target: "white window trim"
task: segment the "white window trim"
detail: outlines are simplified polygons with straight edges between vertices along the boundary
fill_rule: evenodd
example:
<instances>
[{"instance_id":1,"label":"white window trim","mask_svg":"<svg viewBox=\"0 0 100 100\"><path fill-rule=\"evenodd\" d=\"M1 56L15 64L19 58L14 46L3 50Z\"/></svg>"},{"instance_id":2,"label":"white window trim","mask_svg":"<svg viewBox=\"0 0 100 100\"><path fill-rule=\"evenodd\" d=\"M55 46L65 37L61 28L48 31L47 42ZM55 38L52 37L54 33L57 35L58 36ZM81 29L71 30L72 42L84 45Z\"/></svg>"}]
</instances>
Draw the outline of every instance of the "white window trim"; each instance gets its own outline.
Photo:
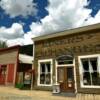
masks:
<instances>
[{"instance_id":1,"label":"white window trim","mask_svg":"<svg viewBox=\"0 0 100 100\"><path fill-rule=\"evenodd\" d=\"M51 59L41 59L43 60L38 60L38 76L37 85L40 86L52 86L52 81L53 83L52 78L53 66L53 60ZM40 63L42 62L50 62L51 66L51 84L47 85L48 84L40 84Z\"/></svg>"},{"instance_id":2,"label":"white window trim","mask_svg":"<svg viewBox=\"0 0 100 100\"><path fill-rule=\"evenodd\" d=\"M83 84L83 79L82 68L81 59L84 58L93 58L97 57L98 59L98 63L97 68L99 71L100 74L100 68L98 67L100 64L100 54L92 54L94 55L90 55L78 56L79 69L80 77L80 86L83 88L100 88L100 86L90 85L92 86L88 85L87 86Z\"/></svg>"}]
</instances>

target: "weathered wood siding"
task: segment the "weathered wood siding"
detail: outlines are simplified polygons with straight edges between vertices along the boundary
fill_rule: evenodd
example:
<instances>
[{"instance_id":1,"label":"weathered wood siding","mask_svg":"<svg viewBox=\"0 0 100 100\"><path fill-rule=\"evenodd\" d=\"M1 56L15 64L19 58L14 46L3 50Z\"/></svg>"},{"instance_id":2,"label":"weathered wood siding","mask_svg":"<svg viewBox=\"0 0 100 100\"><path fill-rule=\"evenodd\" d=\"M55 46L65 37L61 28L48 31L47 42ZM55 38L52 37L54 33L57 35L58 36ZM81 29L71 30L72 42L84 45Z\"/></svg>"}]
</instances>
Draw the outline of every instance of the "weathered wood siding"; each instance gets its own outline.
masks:
<instances>
[{"instance_id":1,"label":"weathered wood siding","mask_svg":"<svg viewBox=\"0 0 100 100\"><path fill-rule=\"evenodd\" d=\"M16 81L16 74L17 70L18 56L18 48L10 48L12 49L8 48L7 49L1 50L0 53L0 65L3 66L1 65L6 65L7 67L6 66L7 70L6 68L6 74L5 79L6 77L5 82L4 84L6 85L10 85L14 86Z\"/></svg>"},{"instance_id":2,"label":"weathered wood siding","mask_svg":"<svg viewBox=\"0 0 100 100\"><path fill-rule=\"evenodd\" d=\"M82 54L80 55L84 54L83 55L88 53L92 54L90 53L95 53L99 52L100 48L100 31L88 31L90 32L79 33L71 35L64 36L50 39L47 39L43 41L37 41L35 44L35 58L48 58L53 57L53 58L58 56L61 55L69 53L70 51L74 53L74 55L75 55L79 54L78 55Z\"/></svg>"},{"instance_id":3,"label":"weathered wood siding","mask_svg":"<svg viewBox=\"0 0 100 100\"><path fill-rule=\"evenodd\" d=\"M0 64L5 64L16 63L17 60L18 50L9 50L11 51L1 52L0 53Z\"/></svg>"},{"instance_id":4,"label":"weathered wood siding","mask_svg":"<svg viewBox=\"0 0 100 100\"><path fill-rule=\"evenodd\" d=\"M35 44L35 56L34 63L36 78L35 76L36 81L34 82L37 82L38 70L38 60L43 59L47 59L52 58L53 60L57 59L55 58L61 55L72 54L73 54L75 58L75 67L76 71L77 87L77 91L81 93L100 93L100 89L95 89L97 88L92 89L88 88L81 88L80 85L80 80L79 69L78 60L78 56L85 55L100 54L100 29L96 30L95 28L95 30L85 31L87 32L82 32L74 34L63 36L47 39L39 41L36 41ZM53 70L55 69L55 65L54 63ZM47 87L43 87L46 88L47 90ZM55 72L52 73L55 74ZM37 83L34 84L37 85Z\"/></svg>"}]
</instances>

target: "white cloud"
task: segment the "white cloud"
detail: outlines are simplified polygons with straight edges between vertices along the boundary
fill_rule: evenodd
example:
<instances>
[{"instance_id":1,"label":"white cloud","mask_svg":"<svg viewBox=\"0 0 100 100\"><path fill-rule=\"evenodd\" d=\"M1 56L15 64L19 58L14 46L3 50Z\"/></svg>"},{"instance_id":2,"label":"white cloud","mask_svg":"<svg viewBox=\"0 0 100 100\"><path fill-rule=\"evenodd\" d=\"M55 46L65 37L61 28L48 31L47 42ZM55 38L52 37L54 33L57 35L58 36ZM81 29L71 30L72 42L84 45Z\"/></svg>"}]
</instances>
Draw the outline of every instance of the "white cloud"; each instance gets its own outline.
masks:
<instances>
[{"instance_id":1,"label":"white cloud","mask_svg":"<svg viewBox=\"0 0 100 100\"><path fill-rule=\"evenodd\" d=\"M26 33L28 34L24 34L24 38L23 41L24 45L32 44L33 43L32 38L35 37L31 32Z\"/></svg>"},{"instance_id":2,"label":"white cloud","mask_svg":"<svg viewBox=\"0 0 100 100\"><path fill-rule=\"evenodd\" d=\"M18 23L14 23L10 28L2 27L0 29L0 41L5 41L6 42L8 46L19 45L26 45L31 43L32 44L33 43L31 38L34 37L36 37L30 32L24 33L22 25Z\"/></svg>"},{"instance_id":3,"label":"white cloud","mask_svg":"<svg viewBox=\"0 0 100 100\"><path fill-rule=\"evenodd\" d=\"M49 4L50 3L48 7L46 8L49 13L49 15L42 19L41 22L43 23L39 24L41 23L35 23L33 22L30 26L31 29L33 34L35 34L35 36L38 36L44 34L52 33L58 31L60 31L73 28L81 27L87 25L98 23L100 23L100 13L99 13L94 17L96 18L89 18L86 22L85 19L87 19L92 10L90 10L83 7L86 5L87 5L87 0L49 0Z\"/></svg>"},{"instance_id":4,"label":"white cloud","mask_svg":"<svg viewBox=\"0 0 100 100\"><path fill-rule=\"evenodd\" d=\"M49 0L50 5L46 8L49 13L49 15L42 19L41 22L42 22L41 24L35 23L33 22L30 26L31 29L33 34L37 35L46 34L58 31L62 31L62 30L74 28L79 27L83 25L84 21L88 16L91 11L92 10L88 10L83 7L85 4L86 6L87 1L86 3L87 0Z\"/></svg>"},{"instance_id":5,"label":"white cloud","mask_svg":"<svg viewBox=\"0 0 100 100\"><path fill-rule=\"evenodd\" d=\"M23 30L22 25L18 24L19 23L14 23L10 28L2 27L0 29L0 38L7 39L15 39L23 36L24 34Z\"/></svg>"},{"instance_id":6,"label":"white cloud","mask_svg":"<svg viewBox=\"0 0 100 100\"><path fill-rule=\"evenodd\" d=\"M44 34L52 33L57 31L61 31L64 30L78 27L91 24L98 23L100 22L100 11L95 17L95 18L90 17L90 18L87 17L91 11L92 10L85 9L83 6L87 4L87 0L49 0L49 4L47 8L46 8L49 14L45 17L46 18L41 19L41 23L36 23L34 22L30 25L31 31L26 33L26 35L23 31L22 25L17 23L18 24L13 24L11 28L7 28L3 27L0 28L0 37L3 37L3 39L10 39L7 42L7 43L9 46L17 44L27 44L32 43L32 42L31 38L34 37ZM16 14L9 14L12 16L18 15ZM21 2L24 0L15 0ZM1 0L3 1L7 1L8 3L8 0ZM31 0L25 0L27 2ZM88 18L88 19L87 21L84 20L86 19ZM11 1L13 0L9 0L9 2ZM24 5L23 2L22 4Z\"/></svg>"},{"instance_id":7,"label":"white cloud","mask_svg":"<svg viewBox=\"0 0 100 100\"><path fill-rule=\"evenodd\" d=\"M27 32L29 33L24 34L24 36L20 38L21 37L19 37L15 39L10 39L6 41L6 42L8 46L21 45L26 45L34 43L33 42L31 38L35 37L34 36L31 32Z\"/></svg>"},{"instance_id":8,"label":"white cloud","mask_svg":"<svg viewBox=\"0 0 100 100\"><path fill-rule=\"evenodd\" d=\"M24 39L22 38L17 38L15 39L7 40L6 42L8 46L8 47L16 45L24 45Z\"/></svg>"},{"instance_id":9,"label":"white cloud","mask_svg":"<svg viewBox=\"0 0 100 100\"><path fill-rule=\"evenodd\" d=\"M89 15L89 17L85 23L82 25L89 25L93 24L100 23L100 10L95 17L90 17Z\"/></svg>"},{"instance_id":10,"label":"white cloud","mask_svg":"<svg viewBox=\"0 0 100 100\"><path fill-rule=\"evenodd\" d=\"M35 2L34 4L33 1L34 0L1 0L0 4L1 8L5 10L6 14L9 14L11 16L9 17L13 17L11 18L21 15L19 16L27 17L29 15L36 15L37 11Z\"/></svg>"},{"instance_id":11,"label":"white cloud","mask_svg":"<svg viewBox=\"0 0 100 100\"><path fill-rule=\"evenodd\" d=\"M0 41L5 41L7 43L8 46L14 46L14 45L23 45L27 43L27 44L30 43L30 41L27 41L27 38L24 38L24 35L25 33L23 32L23 29L21 24L15 23L10 28L2 27L0 28ZM25 42L27 42L25 43ZM28 37L29 38L29 37ZM26 39L26 40L25 40Z\"/></svg>"}]
</instances>

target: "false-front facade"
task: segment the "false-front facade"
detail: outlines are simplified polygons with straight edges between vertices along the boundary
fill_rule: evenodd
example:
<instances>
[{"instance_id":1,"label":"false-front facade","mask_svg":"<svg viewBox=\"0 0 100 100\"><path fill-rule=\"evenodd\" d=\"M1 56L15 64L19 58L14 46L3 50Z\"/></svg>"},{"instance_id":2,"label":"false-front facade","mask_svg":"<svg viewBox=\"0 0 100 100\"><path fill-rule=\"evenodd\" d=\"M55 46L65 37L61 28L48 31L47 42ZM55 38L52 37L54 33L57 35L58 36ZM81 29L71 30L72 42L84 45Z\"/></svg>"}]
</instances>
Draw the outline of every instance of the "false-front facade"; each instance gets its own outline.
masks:
<instances>
[{"instance_id":1,"label":"false-front facade","mask_svg":"<svg viewBox=\"0 0 100 100\"><path fill-rule=\"evenodd\" d=\"M42 36L34 38L33 37L34 45L34 61L35 77L34 89L48 90L52 90L52 89L53 84L60 84L60 88L61 92L83 93L100 93L100 24L94 24L96 25L92 25L79 28L65 31L57 33Z\"/></svg>"}]
</instances>

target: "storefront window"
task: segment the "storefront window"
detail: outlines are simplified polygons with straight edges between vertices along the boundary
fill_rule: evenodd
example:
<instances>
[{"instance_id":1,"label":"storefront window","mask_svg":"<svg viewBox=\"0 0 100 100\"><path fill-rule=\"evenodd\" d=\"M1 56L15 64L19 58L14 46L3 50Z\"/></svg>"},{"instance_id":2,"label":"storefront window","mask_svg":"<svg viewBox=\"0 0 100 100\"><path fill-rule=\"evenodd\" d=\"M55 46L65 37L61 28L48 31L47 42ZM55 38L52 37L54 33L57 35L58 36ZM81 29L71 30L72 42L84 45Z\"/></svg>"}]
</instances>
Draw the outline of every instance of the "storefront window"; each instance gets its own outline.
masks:
<instances>
[{"instance_id":1,"label":"storefront window","mask_svg":"<svg viewBox=\"0 0 100 100\"><path fill-rule=\"evenodd\" d=\"M81 71L80 69L82 80L81 79L83 86L100 86L100 70L99 66L100 68L99 61L99 56L92 56L94 57L90 56L92 57L88 56L90 57L80 57L80 65L81 69L80 67Z\"/></svg>"},{"instance_id":2,"label":"storefront window","mask_svg":"<svg viewBox=\"0 0 100 100\"><path fill-rule=\"evenodd\" d=\"M47 61L49 60L45 61L40 61L39 64L40 65L39 68L40 69L39 72L39 84L42 85L50 85L51 83L51 72L52 74L51 65L51 61Z\"/></svg>"}]
</instances>

